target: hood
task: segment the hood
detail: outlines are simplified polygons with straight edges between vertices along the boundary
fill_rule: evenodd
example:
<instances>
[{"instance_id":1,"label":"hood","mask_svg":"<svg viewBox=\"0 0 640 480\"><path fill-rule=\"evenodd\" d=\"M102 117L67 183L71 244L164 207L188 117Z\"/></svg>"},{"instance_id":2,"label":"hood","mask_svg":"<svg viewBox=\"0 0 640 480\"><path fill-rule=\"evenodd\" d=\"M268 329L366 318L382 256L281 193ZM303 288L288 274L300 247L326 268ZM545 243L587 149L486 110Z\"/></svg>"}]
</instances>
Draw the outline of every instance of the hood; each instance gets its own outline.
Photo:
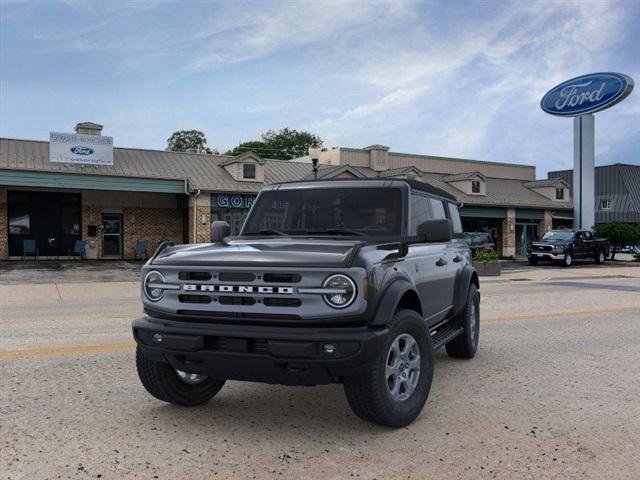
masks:
<instances>
[{"instance_id":1,"label":"hood","mask_svg":"<svg viewBox=\"0 0 640 480\"><path fill-rule=\"evenodd\" d=\"M352 240L278 238L274 239L242 240L232 240L227 243L180 245L165 249L152 261L152 265L181 266L246 266L269 267L349 267L356 252L363 242Z\"/></svg>"}]
</instances>

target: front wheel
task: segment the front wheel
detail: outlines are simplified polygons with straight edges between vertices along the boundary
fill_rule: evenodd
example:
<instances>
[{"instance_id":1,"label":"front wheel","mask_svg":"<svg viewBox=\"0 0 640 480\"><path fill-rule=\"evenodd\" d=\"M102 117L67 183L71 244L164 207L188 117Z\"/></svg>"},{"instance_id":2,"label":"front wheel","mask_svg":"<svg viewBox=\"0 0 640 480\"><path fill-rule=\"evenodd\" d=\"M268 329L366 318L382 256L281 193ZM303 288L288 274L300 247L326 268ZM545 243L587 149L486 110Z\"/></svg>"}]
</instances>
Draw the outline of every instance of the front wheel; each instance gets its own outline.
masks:
<instances>
[{"instance_id":1,"label":"front wheel","mask_svg":"<svg viewBox=\"0 0 640 480\"><path fill-rule=\"evenodd\" d=\"M530 257L532 256L528 257L528 263L533 266L537 265L539 261L539 259L535 257Z\"/></svg>"},{"instance_id":2,"label":"front wheel","mask_svg":"<svg viewBox=\"0 0 640 480\"><path fill-rule=\"evenodd\" d=\"M347 400L356 415L366 421L396 428L408 425L419 415L429 394L433 376L434 353L431 336L421 316L413 310L400 310L395 314L389 334L383 348L361 375L345 378L344 387Z\"/></svg>"},{"instance_id":3,"label":"front wheel","mask_svg":"<svg viewBox=\"0 0 640 480\"><path fill-rule=\"evenodd\" d=\"M573 262L573 258L571 253L566 253L562 261L562 265L565 267L569 267L571 266Z\"/></svg>"},{"instance_id":4,"label":"front wheel","mask_svg":"<svg viewBox=\"0 0 640 480\"><path fill-rule=\"evenodd\" d=\"M598 252L595 257L594 260L596 264L604 264L606 259L606 255L604 251L603 252L602 250Z\"/></svg>"},{"instance_id":5,"label":"front wheel","mask_svg":"<svg viewBox=\"0 0 640 480\"><path fill-rule=\"evenodd\" d=\"M194 406L206 403L218 393L224 384L226 380L214 379L200 374L190 373L175 369L167 363L155 360L149 357L138 347L136 351L136 364L139 377L146 390L157 399L170 403L182 406Z\"/></svg>"}]
</instances>

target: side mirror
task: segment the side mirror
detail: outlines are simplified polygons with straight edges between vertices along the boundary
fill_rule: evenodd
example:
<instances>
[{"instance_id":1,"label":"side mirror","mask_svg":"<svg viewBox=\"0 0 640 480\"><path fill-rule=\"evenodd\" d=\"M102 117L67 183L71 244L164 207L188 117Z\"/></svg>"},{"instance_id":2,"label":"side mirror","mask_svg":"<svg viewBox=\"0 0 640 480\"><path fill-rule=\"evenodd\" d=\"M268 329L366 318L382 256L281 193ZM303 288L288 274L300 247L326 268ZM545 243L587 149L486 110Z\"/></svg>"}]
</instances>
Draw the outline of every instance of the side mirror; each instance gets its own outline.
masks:
<instances>
[{"instance_id":1,"label":"side mirror","mask_svg":"<svg viewBox=\"0 0 640 480\"><path fill-rule=\"evenodd\" d=\"M215 243L222 243L224 239L230 235L230 226L227 222L223 221L214 221L211 225L211 241Z\"/></svg>"},{"instance_id":2,"label":"side mirror","mask_svg":"<svg viewBox=\"0 0 640 480\"><path fill-rule=\"evenodd\" d=\"M432 243L443 242L449 242L452 238L452 233L450 219L434 219L432 220L427 220L417 226L417 235L420 241Z\"/></svg>"}]
</instances>

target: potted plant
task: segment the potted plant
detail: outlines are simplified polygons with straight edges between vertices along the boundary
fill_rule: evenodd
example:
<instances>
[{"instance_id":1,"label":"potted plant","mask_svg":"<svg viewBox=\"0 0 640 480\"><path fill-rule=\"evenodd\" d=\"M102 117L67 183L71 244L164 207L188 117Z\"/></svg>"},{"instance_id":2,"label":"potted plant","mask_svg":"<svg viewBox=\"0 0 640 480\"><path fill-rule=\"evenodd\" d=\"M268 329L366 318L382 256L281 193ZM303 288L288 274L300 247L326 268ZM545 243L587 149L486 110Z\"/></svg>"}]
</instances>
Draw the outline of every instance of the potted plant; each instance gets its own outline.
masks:
<instances>
[{"instance_id":1,"label":"potted plant","mask_svg":"<svg viewBox=\"0 0 640 480\"><path fill-rule=\"evenodd\" d=\"M479 252L471 259L475 268L480 276L499 276L501 273L501 267L497 253L493 252Z\"/></svg>"}]
</instances>

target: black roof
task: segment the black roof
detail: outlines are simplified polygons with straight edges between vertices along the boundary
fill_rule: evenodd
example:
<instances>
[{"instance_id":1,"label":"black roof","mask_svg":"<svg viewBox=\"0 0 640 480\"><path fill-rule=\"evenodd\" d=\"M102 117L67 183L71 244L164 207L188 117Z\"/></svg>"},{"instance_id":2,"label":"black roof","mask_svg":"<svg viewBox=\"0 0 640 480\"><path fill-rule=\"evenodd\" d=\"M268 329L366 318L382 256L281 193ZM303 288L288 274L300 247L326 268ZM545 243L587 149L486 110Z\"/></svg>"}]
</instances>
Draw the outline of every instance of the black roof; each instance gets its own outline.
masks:
<instances>
[{"instance_id":1,"label":"black roof","mask_svg":"<svg viewBox=\"0 0 640 480\"><path fill-rule=\"evenodd\" d=\"M412 179L398 178L384 178L377 177L373 178L343 178L325 179L285 182L278 184L273 184L265 186L264 190L278 189L282 185L292 186L298 184L302 184L306 185L318 183L350 182L361 183L378 183L382 185L388 185L395 182L400 182L408 184L412 190L417 190L441 197L452 202L457 203L456 197L441 189L420 181Z\"/></svg>"}]
</instances>

